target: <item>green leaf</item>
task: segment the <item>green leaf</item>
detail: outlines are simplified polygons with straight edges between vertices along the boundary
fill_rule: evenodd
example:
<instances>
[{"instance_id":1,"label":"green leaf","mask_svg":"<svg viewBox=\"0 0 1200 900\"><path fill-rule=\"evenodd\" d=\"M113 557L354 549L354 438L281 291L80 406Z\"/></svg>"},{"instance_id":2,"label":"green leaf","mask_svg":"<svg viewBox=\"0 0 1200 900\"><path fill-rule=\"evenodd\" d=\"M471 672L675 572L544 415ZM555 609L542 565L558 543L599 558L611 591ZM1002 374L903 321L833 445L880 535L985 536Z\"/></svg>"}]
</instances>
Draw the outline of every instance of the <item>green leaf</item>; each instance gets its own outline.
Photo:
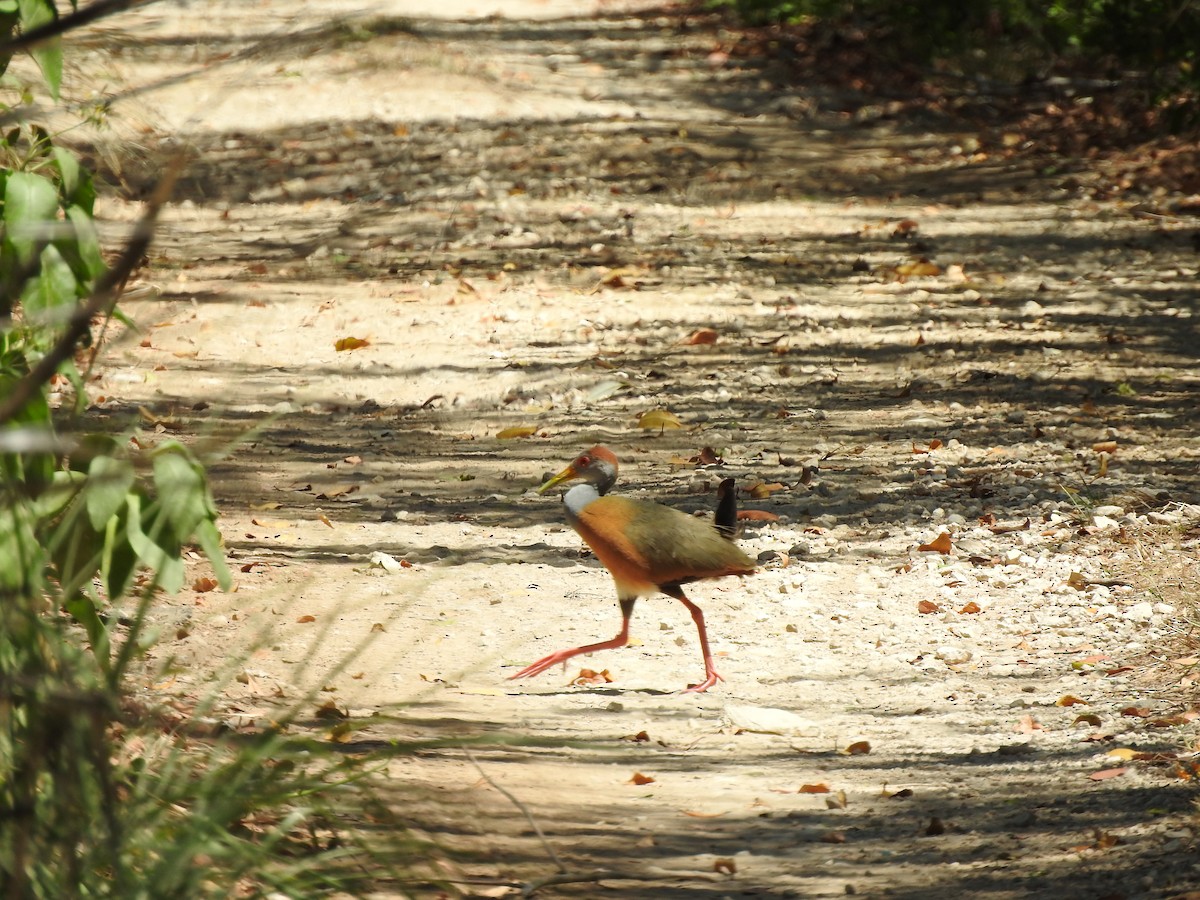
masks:
<instances>
[{"instance_id":1,"label":"green leaf","mask_svg":"<svg viewBox=\"0 0 1200 900\"><path fill-rule=\"evenodd\" d=\"M13 594L28 595L38 583L45 566L45 553L35 536L32 513L28 504L10 496L2 496L0 501L0 596L9 596Z\"/></svg>"},{"instance_id":2,"label":"green leaf","mask_svg":"<svg viewBox=\"0 0 1200 900\"><path fill-rule=\"evenodd\" d=\"M47 178L27 172L11 172L5 185L4 202L5 243L15 254L17 264L22 267L31 265L41 246L50 240L58 206L58 196L53 184Z\"/></svg>"},{"instance_id":3,"label":"green leaf","mask_svg":"<svg viewBox=\"0 0 1200 900\"><path fill-rule=\"evenodd\" d=\"M126 594L136 569L137 557L129 541L127 533L127 522L120 514L109 518L105 531L101 563L101 578L110 601L122 597Z\"/></svg>"},{"instance_id":4,"label":"green leaf","mask_svg":"<svg viewBox=\"0 0 1200 900\"><path fill-rule=\"evenodd\" d=\"M178 442L169 442L160 446L155 453L153 465L155 487L159 502L180 541L185 541L191 536L200 522L215 519L216 511L207 488L203 469Z\"/></svg>"},{"instance_id":5,"label":"green leaf","mask_svg":"<svg viewBox=\"0 0 1200 900\"><path fill-rule=\"evenodd\" d=\"M78 594L63 603L67 610L85 629L92 646L93 652L99 662L106 666L110 656L110 644L107 629L98 614L94 603L88 596Z\"/></svg>"},{"instance_id":6,"label":"green leaf","mask_svg":"<svg viewBox=\"0 0 1200 900\"><path fill-rule=\"evenodd\" d=\"M61 40L57 37L40 44L32 50L31 54L42 71L47 87L53 99L58 101L62 75L62 53ZM52 0L18 0L21 30L27 32L57 19L57 12Z\"/></svg>"},{"instance_id":7,"label":"green leaf","mask_svg":"<svg viewBox=\"0 0 1200 900\"><path fill-rule=\"evenodd\" d=\"M32 507L34 514L39 521L46 521L59 515L79 492L85 482L85 478L79 473L66 470L59 470L54 472L49 485L36 499Z\"/></svg>"},{"instance_id":8,"label":"green leaf","mask_svg":"<svg viewBox=\"0 0 1200 900\"><path fill-rule=\"evenodd\" d=\"M79 285L74 273L55 245L48 245L42 250L40 272L26 282L21 295L21 301L30 322L42 328L57 329L65 324L70 312L62 307L73 306L79 295Z\"/></svg>"},{"instance_id":9,"label":"green leaf","mask_svg":"<svg viewBox=\"0 0 1200 900\"><path fill-rule=\"evenodd\" d=\"M69 237L55 242L60 251L71 266L77 279L85 288L81 293L90 292L96 278L107 269L102 256L99 239L92 217L85 209L77 205L72 205L66 208L67 221L71 227Z\"/></svg>"},{"instance_id":10,"label":"green leaf","mask_svg":"<svg viewBox=\"0 0 1200 900\"><path fill-rule=\"evenodd\" d=\"M93 215L96 192L92 176L88 170L82 167L71 152L55 145L51 150L60 174L61 192L65 206L78 206L89 218Z\"/></svg>"},{"instance_id":11,"label":"green leaf","mask_svg":"<svg viewBox=\"0 0 1200 900\"><path fill-rule=\"evenodd\" d=\"M197 541L212 565L218 583L222 590L227 591L232 587L232 577L225 558L220 532L212 521L206 520L198 525L195 533Z\"/></svg>"},{"instance_id":12,"label":"green leaf","mask_svg":"<svg viewBox=\"0 0 1200 900\"><path fill-rule=\"evenodd\" d=\"M142 521L141 497L135 493L128 495L127 508L126 533L131 547L141 561L155 573L157 582L163 589L170 593L177 593L184 585L184 567L176 549L169 553L159 542L172 537L163 533L162 523L156 521L153 516L149 521L155 536L154 540L143 530Z\"/></svg>"},{"instance_id":13,"label":"green leaf","mask_svg":"<svg viewBox=\"0 0 1200 900\"><path fill-rule=\"evenodd\" d=\"M87 512L92 525L97 531L104 531L110 519L124 506L135 479L133 467L128 460L106 456L97 456L92 461L88 469L85 499Z\"/></svg>"}]
</instances>

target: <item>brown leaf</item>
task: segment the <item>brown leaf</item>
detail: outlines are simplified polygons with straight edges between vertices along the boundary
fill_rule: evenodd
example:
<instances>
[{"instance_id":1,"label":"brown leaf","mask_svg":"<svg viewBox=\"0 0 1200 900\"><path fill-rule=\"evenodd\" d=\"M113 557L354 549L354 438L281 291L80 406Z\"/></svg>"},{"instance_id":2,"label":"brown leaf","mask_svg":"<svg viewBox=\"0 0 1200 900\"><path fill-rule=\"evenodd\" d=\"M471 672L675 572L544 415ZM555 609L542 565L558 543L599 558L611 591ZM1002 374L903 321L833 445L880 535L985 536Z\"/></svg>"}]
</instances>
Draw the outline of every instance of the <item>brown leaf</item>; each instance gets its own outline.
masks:
<instances>
[{"instance_id":1,"label":"brown leaf","mask_svg":"<svg viewBox=\"0 0 1200 900\"><path fill-rule=\"evenodd\" d=\"M715 330L710 328L701 328L694 331L682 341L686 345L711 345L717 343L720 334Z\"/></svg>"},{"instance_id":2,"label":"brown leaf","mask_svg":"<svg viewBox=\"0 0 1200 900\"><path fill-rule=\"evenodd\" d=\"M211 591L217 587L218 583L215 579L208 577L200 577L192 585L193 590L200 593Z\"/></svg>"},{"instance_id":3,"label":"brown leaf","mask_svg":"<svg viewBox=\"0 0 1200 900\"><path fill-rule=\"evenodd\" d=\"M1087 701L1085 701L1073 695L1068 694L1062 696L1056 701L1056 705L1062 707L1070 707L1076 705L1088 705Z\"/></svg>"},{"instance_id":4,"label":"brown leaf","mask_svg":"<svg viewBox=\"0 0 1200 900\"><path fill-rule=\"evenodd\" d=\"M830 787L824 783L808 783L803 785L799 788L798 793L805 794L821 794L830 793Z\"/></svg>"},{"instance_id":5,"label":"brown leaf","mask_svg":"<svg viewBox=\"0 0 1200 900\"><path fill-rule=\"evenodd\" d=\"M839 790L835 795L826 798L825 802L828 809L845 809L848 805L848 799L844 790Z\"/></svg>"},{"instance_id":6,"label":"brown leaf","mask_svg":"<svg viewBox=\"0 0 1200 900\"><path fill-rule=\"evenodd\" d=\"M573 685L581 685L604 684L611 683L613 680L607 668L599 672L588 668L582 668L579 673L570 683Z\"/></svg>"},{"instance_id":7,"label":"brown leaf","mask_svg":"<svg viewBox=\"0 0 1200 900\"><path fill-rule=\"evenodd\" d=\"M643 730L634 735L624 737L621 739L637 743L649 742L651 740L647 732Z\"/></svg>"},{"instance_id":8,"label":"brown leaf","mask_svg":"<svg viewBox=\"0 0 1200 900\"><path fill-rule=\"evenodd\" d=\"M861 740L853 743L846 747L844 752L849 755L864 755L869 754L871 750L871 746L869 742L865 740Z\"/></svg>"},{"instance_id":9,"label":"brown leaf","mask_svg":"<svg viewBox=\"0 0 1200 900\"><path fill-rule=\"evenodd\" d=\"M1071 725L1085 724L1095 728L1101 726L1101 719L1099 715L1092 713L1078 715L1073 721Z\"/></svg>"},{"instance_id":10,"label":"brown leaf","mask_svg":"<svg viewBox=\"0 0 1200 900\"><path fill-rule=\"evenodd\" d=\"M654 783L656 779L650 776L645 775L639 772L635 772L628 783L640 786Z\"/></svg>"},{"instance_id":11,"label":"brown leaf","mask_svg":"<svg viewBox=\"0 0 1200 900\"><path fill-rule=\"evenodd\" d=\"M1130 706L1120 710L1120 715L1124 717L1137 717L1142 718L1149 717L1151 713L1150 709L1146 707L1140 707Z\"/></svg>"},{"instance_id":12,"label":"brown leaf","mask_svg":"<svg viewBox=\"0 0 1200 900\"><path fill-rule=\"evenodd\" d=\"M899 265L894 268L895 275L902 280L914 277L935 277L942 274L942 268L936 264L926 259L921 259L912 262Z\"/></svg>"},{"instance_id":13,"label":"brown leaf","mask_svg":"<svg viewBox=\"0 0 1200 900\"><path fill-rule=\"evenodd\" d=\"M1014 727L1014 731L1026 734L1031 734L1037 731L1043 730L1043 726L1030 715L1024 715Z\"/></svg>"},{"instance_id":14,"label":"brown leaf","mask_svg":"<svg viewBox=\"0 0 1200 900\"><path fill-rule=\"evenodd\" d=\"M947 532L941 532L939 536L932 541L928 543L920 545L917 549L922 552L937 552L943 554L949 554L952 549L952 544L950 536Z\"/></svg>"},{"instance_id":15,"label":"brown leaf","mask_svg":"<svg viewBox=\"0 0 1200 900\"><path fill-rule=\"evenodd\" d=\"M847 839L845 832L832 830L822 835L819 840L824 843L837 844L841 844L846 843Z\"/></svg>"},{"instance_id":16,"label":"brown leaf","mask_svg":"<svg viewBox=\"0 0 1200 900\"><path fill-rule=\"evenodd\" d=\"M315 717L320 720L335 720L344 719L348 717L347 713L339 708L333 700L328 700L315 711Z\"/></svg>"},{"instance_id":17,"label":"brown leaf","mask_svg":"<svg viewBox=\"0 0 1200 900\"><path fill-rule=\"evenodd\" d=\"M1102 770L1092 773L1088 776L1090 780L1097 781L1101 781L1124 775L1128 771L1127 767L1120 767Z\"/></svg>"},{"instance_id":18,"label":"brown leaf","mask_svg":"<svg viewBox=\"0 0 1200 900\"><path fill-rule=\"evenodd\" d=\"M779 515L767 511L759 510L739 510L736 516L737 520L746 521L776 522L780 519Z\"/></svg>"},{"instance_id":19,"label":"brown leaf","mask_svg":"<svg viewBox=\"0 0 1200 900\"><path fill-rule=\"evenodd\" d=\"M312 615L301 615L296 621L301 624L306 624L311 623L316 621L316 617Z\"/></svg>"},{"instance_id":20,"label":"brown leaf","mask_svg":"<svg viewBox=\"0 0 1200 900\"><path fill-rule=\"evenodd\" d=\"M974 601L970 601L960 609L960 614L977 614L981 612L981 607Z\"/></svg>"},{"instance_id":21,"label":"brown leaf","mask_svg":"<svg viewBox=\"0 0 1200 900\"><path fill-rule=\"evenodd\" d=\"M938 816L933 816L930 821L924 832L925 836L938 836L943 835L946 831L946 827L943 821Z\"/></svg>"},{"instance_id":22,"label":"brown leaf","mask_svg":"<svg viewBox=\"0 0 1200 900\"><path fill-rule=\"evenodd\" d=\"M698 455L689 460L699 465L717 465L723 462L721 458L712 447L706 446L701 449Z\"/></svg>"},{"instance_id":23,"label":"brown leaf","mask_svg":"<svg viewBox=\"0 0 1200 900\"><path fill-rule=\"evenodd\" d=\"M369 345L369 341L355 337L349 336L335 341L335 351L339 352L356 350Z\"/></svg>"},{"instance_id":24,"label":"brown leaf","mask_svg":"<svg viewBox=\"0 0 1200 900\"><path fill-rule=\"evenodd\" d=\"M897 223L893 232L893 236L900 237L910 236L919 229L919 223L915 220L907 218Z\"/></svg>"},{"instance_id":25,"label":"brown leaf","mask_svg":"<svg viewBox=\"0 0 1200 900\"><path fill-rule=\"evenodd\" d=\"M930 614L938 612L941 609L937 603L927 600L918 601L917 609L920 614Z\"/></svg>"},{"instance_id":26,"label":"brown leaf","mask_svg":"<svg viewBox=\"0 0 1200 900\"><path fill-rule=\"evenodd\" d=\"M1105 441L1097 442L1092 445L1093 451L1099 453L1107 453L1111 454L1117 452L1118 445L1116 440L1107 440Z\"/></svg>"}]
</instances>

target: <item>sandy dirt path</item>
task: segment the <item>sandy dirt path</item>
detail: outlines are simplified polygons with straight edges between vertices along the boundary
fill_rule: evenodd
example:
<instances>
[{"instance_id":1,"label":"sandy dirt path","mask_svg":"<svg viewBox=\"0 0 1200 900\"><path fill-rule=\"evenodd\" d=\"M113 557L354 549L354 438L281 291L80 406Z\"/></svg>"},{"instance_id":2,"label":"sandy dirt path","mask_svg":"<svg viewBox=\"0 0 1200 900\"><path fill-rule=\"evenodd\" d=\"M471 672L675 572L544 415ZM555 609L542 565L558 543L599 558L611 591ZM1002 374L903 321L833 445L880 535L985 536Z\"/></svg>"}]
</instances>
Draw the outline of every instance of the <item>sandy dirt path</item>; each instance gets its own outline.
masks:
<instances>
[{"instance_id":1,"label":"sandy dirt path","mask_svg":"<svg viewBox=\"0 0 1200 900\"><path fill-rule=\"evenodd\" d=\"M397 739L442 740L440 748L394 756L389 784L406 819L443 846L431 871L455 884L381 888L381 895L498 897L557 868L501 786L524 803L567 870L612 877L544 888L539 897L1158 897L1196 888L1191 783L1163 753L1186 753L1196 739L1179 636L1189 628L1182 600L1195 582L1198 476L1194 225L1080 199L1070 180L971 154L942 123L896 121L823 88L791 84L771 64L734 66L711 25L625 4L570 1L418 4L283 3L153 5L96 33L85 64L115 90L148 88L117 101L99 155L127 196L101 206L114 235L177 147L192 157L130 313L144 331L111 347L94 391L96 420L213 444L249 433L212 471L238 590L229 595L188 591L160 609L182 688L201 691L239 647L255 646L225 694L230 717L252 720L308 690L371 722L352 734L357 747L382 754ZM580 450L602 440L623 458L621 491L706 511L721 477L737 477L744 507L779 515L777 523L749 523L741 545L764 564L758 576L696 585L725 682L703 695L676 692L701 674L695 631L683 606L662 596L638 604L634 646L574 662L611 673L611 684L572 686L580 664L517 683L505 677L551 650L612 636L620 620L610 579L565 525L558 502L531 490ZM639 414L667 408L683 428L639 430ZM706 446L720 453L720 467L688 462ZM948 553L918 549L946 534Z\"/></svg>"}]
</instances>

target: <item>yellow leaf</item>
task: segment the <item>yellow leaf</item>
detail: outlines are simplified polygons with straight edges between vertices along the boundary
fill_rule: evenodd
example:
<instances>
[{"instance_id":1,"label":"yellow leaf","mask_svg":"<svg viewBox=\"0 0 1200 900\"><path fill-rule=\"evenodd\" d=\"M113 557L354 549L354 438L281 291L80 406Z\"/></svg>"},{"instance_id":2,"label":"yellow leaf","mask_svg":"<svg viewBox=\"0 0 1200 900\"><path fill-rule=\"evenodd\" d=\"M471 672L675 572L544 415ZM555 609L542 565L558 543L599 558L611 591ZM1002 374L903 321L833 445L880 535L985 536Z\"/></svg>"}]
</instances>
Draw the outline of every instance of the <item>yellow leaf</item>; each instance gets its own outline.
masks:
<instances>
[{"instance_id":1,"label":"yellow leaf","mask_svg":"<svg viewBox=\"0 0 1200 900\"><path fill-rule=\"evenodd\" d=\"M354 350L369 346L369 341L355 337L350 336L338 340L335 344L335 351L340 352Z\"/></svg>"},{"instance_id":2,"label":"yellow leaf","mask_svg":"<svg viewBox=\"0 0 1200 900\"><path fill-rule=\"evenodd\" d=\"M514 426L506 428L497 433L496 437L501 440L505 440L524 437L528 437L537 433L537 426Z\"/></svg>"},{"instance_id":3,"label":"yellow leaf","mask_svg":"<svg viewBox=\"0 0 1200 900\"><path fill-rule=\"evenodd\" d=\"M657 409L642 414L638 419L637 427L648 430L653 429L663 430L668 429L678 429L683 427L682 422L674 415L667 410Z\"/></svg>"},{"instance_id":4,"label":"yellow leaf","mask_svg":"<svg viewBox=\"0 0 1200 900\"><path fill-rule=\"evenodd\" d=\"M1115 748L1108 751L1105 755L1110 758L1129 761L1135 758L1139 751L1129 748Z\"/></svg>"}]
</instances>

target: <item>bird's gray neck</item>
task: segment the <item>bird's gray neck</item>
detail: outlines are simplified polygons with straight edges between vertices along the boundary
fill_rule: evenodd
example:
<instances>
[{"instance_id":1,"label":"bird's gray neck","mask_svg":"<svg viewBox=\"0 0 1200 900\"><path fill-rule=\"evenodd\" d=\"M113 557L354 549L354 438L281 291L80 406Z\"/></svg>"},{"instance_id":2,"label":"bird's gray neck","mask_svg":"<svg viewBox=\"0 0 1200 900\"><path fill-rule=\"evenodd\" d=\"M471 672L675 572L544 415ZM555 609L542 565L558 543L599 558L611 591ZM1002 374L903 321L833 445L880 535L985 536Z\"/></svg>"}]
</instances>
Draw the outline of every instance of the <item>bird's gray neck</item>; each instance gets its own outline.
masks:
<instances>
[{"instance_id":1,"label":"bird's gray neck","mask_svg":"<svg viewBox=\"0 0 1200 900\"><path fill-rule=\"evenodd\" d=\"M585 507L599 498L601 494L593 484L583 483L571 487L564 496L563 500L568 520L573 527Z\"/></svg>"}]
</instances>

